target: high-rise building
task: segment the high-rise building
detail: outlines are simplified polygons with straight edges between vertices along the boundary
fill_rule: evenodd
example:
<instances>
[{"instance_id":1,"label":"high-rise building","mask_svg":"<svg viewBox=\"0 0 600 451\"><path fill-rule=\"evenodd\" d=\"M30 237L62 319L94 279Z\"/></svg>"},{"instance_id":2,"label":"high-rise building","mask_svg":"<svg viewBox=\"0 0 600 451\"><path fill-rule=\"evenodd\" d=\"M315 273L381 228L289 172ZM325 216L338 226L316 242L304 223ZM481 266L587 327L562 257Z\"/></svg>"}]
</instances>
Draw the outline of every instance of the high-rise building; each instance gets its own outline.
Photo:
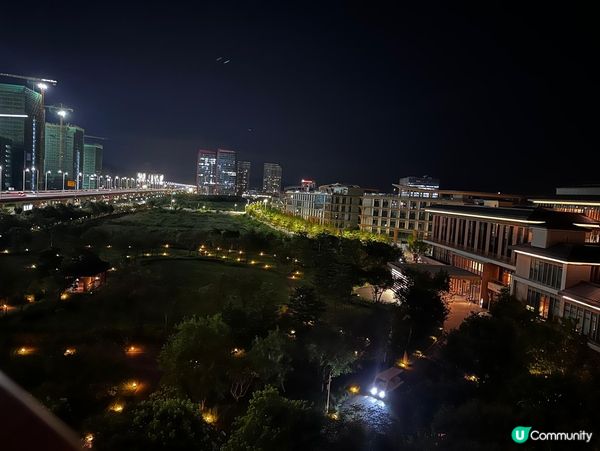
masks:
<instances>
[{"instance_id":1,"label":"high-rise building","mask_svg":"<svg viewBox=\"0 0 600 451\"><path fill-rule=\"evenodd\" d=\"M67 187L73 187L71 182L77 179L77 174L81 172L84 147L84 130L76 125L66 124L62 125L58 124L46 123L45 136L45 155L43 167L40 178L48 172L48 187L57 189L62 187L63 178L65 179ZM64 173L68 174L63 177Z\"/></svg>"},{"instance_id":2,"label":"high-rise building","mask_svg":"<svg viewBox=\"0 0 600 451\"><path fill-rule=\"evenodd\" d=\"M222 195L236 195L236 152L231 150L217 149L217 194Z\"/></svg>"},{"instance_id":3,"label":"high-rise building","mask_svg":"<svg viewBox=\"0 0 600 451\"><path fill-rule=\"evenodd\" d=\"M82 185L83 189L98 188L98 176L102 173L103 150L103 145L99 143L89 143L85 142L84 147L82 169Z\"/></svg>"},{"instance_id":4,"label":"high-rise building","mask_svg":"<svg viewBox=\"0 0 600 451\"><path fill-rule=\"evenodd\" d=\"M241 195L249 191L249 183L251 164L249 161L237 161L236 180L236 194Z\"/></svg>"},{"instance_id":5,"label":"high-rise building","mask_svg":"<svg viewBox=\"0 0 600 451\"><path fill-rule=\"evenodd\" d=\"M217 157L216 152L208 150L199 150L198 155L196 177L197 194L211 195L216 194L217 178Z\"/></svg>"},{"instance_id":6,"label":"high-rise building","mask_svg":"<svg viewBox=\"0 0 600 451\"><path fill-rule=\"evenodd\" d=\"M0 137L0 171L2 175L1 179L0 190L6 190L12 186L12 141L8 139Z\"/></svg>"},{"instance_id":7,"label":"high-rise building","mask_svg":"<svg viewBox=\"0 0 600 451\"><path fill-rule=\"evenodd\" d=\"M36 179L35 172L42 167L43 157L43 145L42 141L43 131L43 118L42 95L24 86L9 84L0 84L0 133L0 137L11 141L11 170L12 186L18 189L31 189ZM23 188L22 176L24 169L29 169L29 176L25 180L25 188ZM4 170L3 177L8 175Z\"/></svg>"},{"instance_id":8,"label":"high-rise building","mask_svg":"<svg viewBox=\"0 0 600 451\"><path fill-rule=\"evenodd\" d=\"M282 182L282 168L279 164L273 163L264 163L263 174L263 192L271 194L278 194L281 192Z\"/></svg>"}]
</instances>

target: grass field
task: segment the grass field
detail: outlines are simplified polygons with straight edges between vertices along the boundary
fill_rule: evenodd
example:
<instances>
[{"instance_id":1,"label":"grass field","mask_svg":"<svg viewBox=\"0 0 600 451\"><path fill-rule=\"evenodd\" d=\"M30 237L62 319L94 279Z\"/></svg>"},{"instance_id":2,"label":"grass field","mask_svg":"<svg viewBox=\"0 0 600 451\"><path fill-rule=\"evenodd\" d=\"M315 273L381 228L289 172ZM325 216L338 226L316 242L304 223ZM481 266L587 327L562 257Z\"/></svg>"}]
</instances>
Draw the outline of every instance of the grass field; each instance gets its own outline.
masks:
<instances>
[{"instance_id":1,"label":"grass field","mask_svg":"<svg viewBox=\"0 0 600 451\"><path fill-rule=\"evenodd\" d=\"M150 392L161 378L155 358L176 324L186 317L218 314L227 303L260 305L265 304L278 305L286 301L294 281L266 255L260 257L262 265L249 265L250 253L243 255L247 260L237 263L234 257L206 259L176 247L183 242L197 243L208 236L221 238L225 232L232 233L231 243L239 241L239 233L245 234L264 227L245 218L234 215L153 209L132 214L63 228L54 232L54 243L66 257L76 255L78 249L89 243L91 249L117 269L109 273L107 284L93 294L71 295L65 301L49 300L28 305L20 313L18 308L0 319L0 368L21 385L40 399L62 418L78 429L83 427L85 419L101 413L117 399L121 402L132 402ZM26 279L35 279L35 271L30 268L40 250L32 249L31 254L0 256ZM135 380L141 386L133 393L123 392L124 383ZM172 243L167 256L163 256L161 248L166 241ZM144 252L148 247L159 247L148 258ZM132 346L141 351L132 355L125 351ZM263 267L268 261L270 265L268 270ZM106 240L91 239L100 236Z\"/></svg>"}]
</instances>

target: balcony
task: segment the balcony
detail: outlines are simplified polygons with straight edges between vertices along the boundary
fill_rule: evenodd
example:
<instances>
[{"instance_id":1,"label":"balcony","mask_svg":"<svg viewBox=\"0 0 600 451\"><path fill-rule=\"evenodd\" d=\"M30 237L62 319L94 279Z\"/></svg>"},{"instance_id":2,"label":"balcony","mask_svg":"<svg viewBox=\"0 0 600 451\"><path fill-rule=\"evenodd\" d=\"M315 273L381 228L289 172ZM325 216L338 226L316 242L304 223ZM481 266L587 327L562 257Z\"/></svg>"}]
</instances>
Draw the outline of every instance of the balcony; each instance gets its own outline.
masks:
<instances>
[{"instance_id":1,"label":"balcony","mask_svg":"<svg viewBox=\"0 0 600 451\"><path fill-rule=\"evenodd\" d=\"M428 244L433 246L442 247L464 256L478 260L498 265L514 271L516 267L515 259L501 256L488 252L481 252L465 246L455 244L454 242L448 242L429 238L424 240Z\"/></svg>"}]
</instances>

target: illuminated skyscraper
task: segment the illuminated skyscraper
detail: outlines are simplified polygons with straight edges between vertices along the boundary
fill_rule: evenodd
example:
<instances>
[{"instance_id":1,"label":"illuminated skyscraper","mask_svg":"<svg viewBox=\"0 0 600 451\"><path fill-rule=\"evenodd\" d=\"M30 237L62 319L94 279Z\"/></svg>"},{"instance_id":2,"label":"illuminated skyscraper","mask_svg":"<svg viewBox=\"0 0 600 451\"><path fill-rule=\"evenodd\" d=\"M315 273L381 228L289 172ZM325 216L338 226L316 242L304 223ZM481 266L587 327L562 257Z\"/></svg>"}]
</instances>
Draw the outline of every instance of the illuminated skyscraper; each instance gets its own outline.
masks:
<instances>
[{"instance_id":1,"label":"illuminated skyscraper","mask_svg":"<svg viewBox=\"0 0 600 451\"><path fill-rule=\"evenodd\" d=\"M69 124L62 125L58 124L46 123L45 136L45 155L43 169L40 173L39 178L43 179L46 172L50 171L48 178L48 187L58 188L62 187L63 174L67 172L66 181L76 181L78 172L81 172L84 147L84 129L75 125ZM76 186L67 182L66 186Z\"/></svg>"},{"instance_id":2,"label":"illuminated skyscraper","mask_svg":"<svg viewBox=\"0 0 600 451\"><path fill-rule=\"evenodd\" d=\"M264 163L263 174L263 192L273 194L278 194L281 192L282 182L282 168L279 164L273 163Z\"/></svg>"},{"instance_id":3,"label":"illuminated skyscraper","mask_svg":"<svg viewBox=\"0 0 600 451\"><path fill-rule=\"evenodd\" d=\"M94 188L98 188L98 179L97 175L101 174L102 170L103 152L103 145L99 143L89 143L85 142L84 147L82 169L82 185L84 189Z\"/></svg>"},{"instance_id":4,"label":"illuminated skyscraper","mask_svg":"<svg viewBox=\"0 0 600 451\"><path fill-rule=\"evenodd\" d=\"M42 95L24 86L0 83L0 132L0 137L11 141L11 147L12 185L17 189L22 189L22 171L26 168L41 168L43 160L43 144L41 140L43 129ZM25 179L26 189L31 189L36 176L30 170L30 176ZM3 169L3 177L8 175Z\"/></svg>"},{"instance_id":5,"label":"illuminated skyscraper","mask_svg":"<svg viewBox=\"0 0 600 451\"><path fill-rule=\"evenodd\" d=\"M248 161L237 161L236 180L236 194L241 195L249 190L249 182L251 163Z\"/></svg>"},{"instance_id":6,"label":"illuminated skyscraper","mask_svg":"<svg viewBox=\"0 0 600 451\"><path fill-rule=\"evenodd\" d=\"M198 194L202 194L209 195L216 194L217 178L217 157L216 152L208 150L198 150L197 172L197 190Z\"/></svg>"},{"instance_id":7,"label":"illuminated skyscraper","mask_svg":"<svg viewBox=\"0 0 600 451\"><path fill-rule=\"evenodd\" d=\"M217 149L217 194L222 195L236 195L236 152L231 150Z\"/></svg>"}]
</instances>

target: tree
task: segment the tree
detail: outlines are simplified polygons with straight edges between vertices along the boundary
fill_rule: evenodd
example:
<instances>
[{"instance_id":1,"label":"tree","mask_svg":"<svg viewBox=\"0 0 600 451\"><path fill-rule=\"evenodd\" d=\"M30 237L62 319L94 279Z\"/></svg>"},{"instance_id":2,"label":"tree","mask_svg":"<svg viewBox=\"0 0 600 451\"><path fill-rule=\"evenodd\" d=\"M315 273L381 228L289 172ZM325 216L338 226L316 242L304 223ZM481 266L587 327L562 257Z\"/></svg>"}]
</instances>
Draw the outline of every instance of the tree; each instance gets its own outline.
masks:
<instances>
[{"instance_id":1,"label":"tree","mask_svg":"<svg viewBox=\"0 0 600 451\"><path fill-rule=\"evenodd\" d=\"M184 321L177 326L176 331L169 339L159 355L159 363L164 372L164 381L168 384L180 389L194 400L221 399L229 390L228 382L225 376L231 365L231 351L232 347L229 328L223 321L219 314L211 317L199 318L194 317Z\"/></svg>"},{"instance_id":2,"label":"tree","mask_svg":"<svg viewBox=\"0 0 600 451\"><path fill-rule=\"evenodd\" d=\"M313 325L319 320L321 315L326 309L325 304L318 297L314 288L307 286L300 286L295 289L290 298L288 306L288 310L298 325Z\"/></svg>"},{"instance_id":3,"label":"tree","mask_svg":"<svg viewBox=\"0 0 600 451\"><path fill-rule=\"evenodd\" d=\"M319 329L313 336L309 337L310 342L307 347L310 360L317 364L321 373L322 381L322 387L326 387L327 393L325 408L325 413L329 412L331 385L332 379L341 375L351 372L353 364L357 358L355 352L348 344L341 333L326 329Z\"/></svg>"},{"instance_id":4,"label":"tree","mask_svg":"<svg viewBox=\"0 0 600 451\"><path fill-rule=\"evenodd\" d=\"M371 286L374 302L379 303L384 292L393 286L394 281L390 271L386 266L377 266L365 272L365 281Z\"/></svg>"},{"instance_id":5,"label":"tree","mask_svg":"<svg viewBox=\"0 0 600 451\"><path fill-rule=\"evenodd\" d=\"M264 338L255 338L254 343L248 355L250 361L252 366L263 383L272 383L278 385L281 389L285 391L284 384L286 376L291 370L291 360L288 355L288 338L278 329L272 331Z\"/></svg>"},{"instance_id":6,"label":"tree","mask_svg":"<svg viewBox=\"0 0 600 451\"><path fill-rule=\"evenodd\" d=\"M398 281L396 295L404 312L410 319L413 334L417 339L433 334L444 322L448 313L448 309L441 297L441 293L448 290L449 280L447 273L442 271L433 275L429 273L405 268L403 280Z\"/></svg>"},{"instance_id":7,"label":"tree","mask_svg":"<svg viewBox=\"0 0 600 451\"><path fill-rule=\"evenodd\" d=\"M408 249L413 255L413 260L418 261L422 255L426 253L429 247L426 243L418 239L418 238L415 232L407 238L408 245Z\"/></svg>"},{"instance_id":8,"label":"tree","mask_svg":"<svg viewBox=\"0 0 600 451\"><path fill-rule=\"evenodd\" d=\"M233 426L233 431L227 443L223 448L224 451L274 451L287 450L291 451L313 449L319 438L320 426L320 418L306 401L292 400L282 397L274 387L269 386L262 390L254 392L248 408L246 414L236 419Z\"/></svg>"},{"instance_id":9,"label":"tree","mask_svg":"<svg viewBox=\"0 0 600 451\"><path fill-rule=\"evenodd\" d=\"M113 414L108 414L108 418L104 418L94 447L103 450L125 449L133 451L146 451L171 450L175 451L194 450L201 451L218 449L218 435L212 427L202 420L198 406L186 398L179 398L170 390L161 390L150 395L148 400L143 401L132 410L115 419Z\"/></svg>"}]
</instances>

